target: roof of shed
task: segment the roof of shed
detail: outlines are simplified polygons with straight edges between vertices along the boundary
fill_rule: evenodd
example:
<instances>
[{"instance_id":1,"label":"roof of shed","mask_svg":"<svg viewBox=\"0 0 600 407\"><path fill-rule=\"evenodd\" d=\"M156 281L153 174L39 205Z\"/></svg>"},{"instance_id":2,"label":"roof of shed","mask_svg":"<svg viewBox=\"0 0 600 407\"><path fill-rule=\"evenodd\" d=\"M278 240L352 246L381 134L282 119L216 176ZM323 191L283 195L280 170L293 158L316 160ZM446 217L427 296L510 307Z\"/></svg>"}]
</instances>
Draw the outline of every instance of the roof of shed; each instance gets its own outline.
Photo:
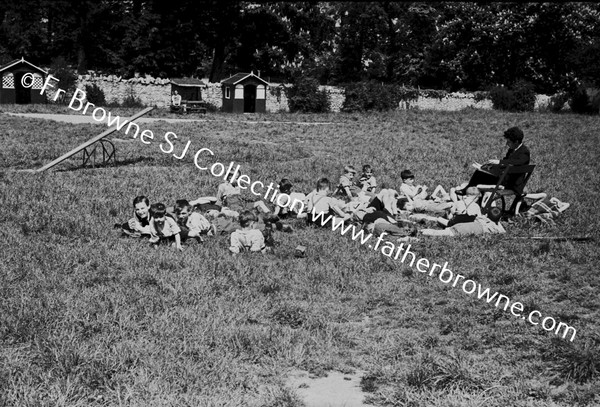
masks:
<instances>
[{"instance_id":1,"label":"roof of shed","mask_svg":"<svg viewBox=\"0 0 600 407\"><path fill-rule=\"evenodd\" d=\"M172 84L179 85L177 86L192 87L207 87L206 83L199 79L195 78L171 78L170 80Z\"/></svg>"},{"instance_id":2,"label":"roof of shed","mask_svg":"<svg viewBox=\"0 0 600 407\"><path fill-rule=\"evenodd\" d=\"M22 63L26 64L35 69L47 75L48 73L47 71L39 67L38 67L27 61L22 57L21 59L17 59L6 64L2 66L0 66L0 72L7 70L12 67L21 63Z\"/></svg>"},{"instance_id":3,"label":"roof of shed","mask_svg":"<svg viewBox=\"0 0 600 407\"><path fill-rule=\"evenodd\" d=\"M250 73L238 73L225 80L221 81L222 84L233 85L235 85L244 80L251 77L256 79L260 81L265 85L267 86L270 84L252 72Z\"/></svg>"}]
</instances>

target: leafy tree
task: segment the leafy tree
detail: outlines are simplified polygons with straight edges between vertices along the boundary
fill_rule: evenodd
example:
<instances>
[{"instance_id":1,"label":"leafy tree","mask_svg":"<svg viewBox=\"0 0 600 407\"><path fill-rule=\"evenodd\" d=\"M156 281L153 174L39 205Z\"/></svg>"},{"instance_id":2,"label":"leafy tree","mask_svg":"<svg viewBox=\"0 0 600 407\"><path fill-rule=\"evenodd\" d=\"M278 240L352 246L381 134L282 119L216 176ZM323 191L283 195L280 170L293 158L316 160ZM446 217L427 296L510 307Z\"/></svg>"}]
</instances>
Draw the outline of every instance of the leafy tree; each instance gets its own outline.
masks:
<instances>
[{"instance_id":1,"label":"leafy tree","mask_svg":"<svg viewBox=\"0 0 600 407\"><path fill-rule=\"evenodd\" d=\"M289 104L290 112L311 113L326 113L330 111L330 101L329 94L324 90L319 90L319 84L316 79L308 77L298 77L291 86L285 89Z\"/></svg>"}]
</instances>

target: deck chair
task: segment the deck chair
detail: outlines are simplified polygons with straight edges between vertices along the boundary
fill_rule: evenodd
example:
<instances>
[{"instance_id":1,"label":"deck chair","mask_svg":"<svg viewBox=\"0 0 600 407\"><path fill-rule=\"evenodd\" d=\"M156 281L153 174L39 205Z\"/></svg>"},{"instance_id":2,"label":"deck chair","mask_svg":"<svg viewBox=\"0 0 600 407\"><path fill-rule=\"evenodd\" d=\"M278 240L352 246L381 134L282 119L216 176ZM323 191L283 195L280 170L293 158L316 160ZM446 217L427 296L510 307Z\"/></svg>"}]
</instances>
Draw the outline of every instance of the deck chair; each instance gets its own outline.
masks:
<instances>
[{"instance_id":1,"label":"deck chair","mask_svg":"<svg viewBox=\"0 0 600 407\"><path fill-rule=\"evenodd\" d=\"M478 185L477 188L483 193L485 198L482 201L482 213L486 215L492 206L499 207L504 214L506 211L506 197L513 196L514 198L508 213L515 213L515 210L519 205L526 193L517 194L514 190L507 188L502 184L508 175L524 175L523 187L525 187L535 168L535 165L530 165L516 166L508 165L501 173L496 184L494 185Z\"/></svg>"}]
</instances>

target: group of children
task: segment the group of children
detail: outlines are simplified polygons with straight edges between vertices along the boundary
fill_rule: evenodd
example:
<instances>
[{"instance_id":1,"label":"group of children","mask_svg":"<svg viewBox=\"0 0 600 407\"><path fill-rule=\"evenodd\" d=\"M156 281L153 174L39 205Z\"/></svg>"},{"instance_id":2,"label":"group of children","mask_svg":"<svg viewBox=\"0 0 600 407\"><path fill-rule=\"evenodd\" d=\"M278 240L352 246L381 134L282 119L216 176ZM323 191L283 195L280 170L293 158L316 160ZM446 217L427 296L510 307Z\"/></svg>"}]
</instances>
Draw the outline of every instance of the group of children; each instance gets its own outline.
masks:
<instances>
[{"instance_id":1,"label":"group of children","mask_svg":"<svg viewBox=\"0 0 600 407\"><path fill-rule=\"evenodd\" d=\"M440 184L429 194L427 186L415 184L415 176L409 169L401 172L402 183L397 190L389 188L385 183L377 193L377 184L370 165L365 165L357 182L354 181L357 172L353 166L346 166L333 195L329 194L331 187L330 182L325 178L318 181L316 188L307 198L307 213L314 212L333 216L329 218L319 217L320 220L353 222L361 225L369 231L378 234L385 232L390 236L396 236L400 241L415 240L417 234L433 236L449 236L491 233L505 233L504 227L499 223L501 212L500 208L493 208L484 216L480 204L482 196L477 187L467 188L465 194L460 195L455 191L464 189L464 184L446 191ZM418 229L417 225L423 223L431 223L439 228ZM336 199L336 195L345 199Z\"/></svg>"},{"instance_id":2,"label":"group of children","mask_svg":"<svg viewBox=\"0 0 600 407\"><path fill-rule=\"evenodd\" d=\"M274 205L272 211L264 201L249 203L244 200L236 179L230 177L218 187L216 197L204 197L191 201L179 199L171 208L162 203L151 203L146 196L138 196L133 200L134 214L128 222L116 225L124 235L135 237L147 237L154 246L166 243L181 251L183 242L203 242L205 237L226 234L230 235L230 250L233 255L243 251L264 252L274 246L273 229L290 232L294 229L286 220L298 218L319 226L326 226L331 222L342 221L360 226L375 234L385 233L402 241L415 240L417 234L437 236L451 236L468 234L505 233L499 221L500 211L494 208L484 217L480 206L481 194L476 187L467 188L463 196L454 192L462 187L452 188L448 193L439 184L431 194L425 185L415 185L415 175L409 170L401 171L402 183L397 191L384 183L379 190L371 165L363 165L361 176L355 180L357 172L353 166L348 164L334 189L327 178L319 179L314 190L307 194L292 191L293 186L289 179L283 178L278 185L279 194L285 194L287 199L273 199ZM429 228L419 230L416 226L424 222L437 225L443 229ZM289 206L289 201L302 202L303 206Z\"/></svg>"}]
</instances>

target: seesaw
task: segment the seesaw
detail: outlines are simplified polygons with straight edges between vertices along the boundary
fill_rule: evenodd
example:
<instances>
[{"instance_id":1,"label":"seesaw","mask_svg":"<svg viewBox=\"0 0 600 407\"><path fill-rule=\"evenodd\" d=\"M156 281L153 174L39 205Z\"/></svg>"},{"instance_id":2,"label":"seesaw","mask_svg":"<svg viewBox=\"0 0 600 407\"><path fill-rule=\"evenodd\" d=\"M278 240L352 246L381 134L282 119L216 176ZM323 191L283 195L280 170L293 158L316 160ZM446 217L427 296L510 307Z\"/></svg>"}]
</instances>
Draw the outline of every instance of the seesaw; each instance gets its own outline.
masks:
<instances>
[{"instance_id":1,"label":"seesaw","mask_svg":"<svg viewBox=\"0 0 600 407\"><path fill-rule=\"evenodd\" d=\"M36 173L45 171L51 168L78 153L83 151L83 166L87 163L91 157L93 157L95 166L95 157L97 145L92 148L90 152L86 149L98 142L102 148L103 163L107 162L112 158L116 163L115 146L109 141L103 139L117 130L116 124L108 129L56 159L49 163L38 169L24 170L24 172L32 172ZM155 108L153 107L149 107L130 117L127 121L128 123L144 115Z\"/></svg>"}]
</instances>

